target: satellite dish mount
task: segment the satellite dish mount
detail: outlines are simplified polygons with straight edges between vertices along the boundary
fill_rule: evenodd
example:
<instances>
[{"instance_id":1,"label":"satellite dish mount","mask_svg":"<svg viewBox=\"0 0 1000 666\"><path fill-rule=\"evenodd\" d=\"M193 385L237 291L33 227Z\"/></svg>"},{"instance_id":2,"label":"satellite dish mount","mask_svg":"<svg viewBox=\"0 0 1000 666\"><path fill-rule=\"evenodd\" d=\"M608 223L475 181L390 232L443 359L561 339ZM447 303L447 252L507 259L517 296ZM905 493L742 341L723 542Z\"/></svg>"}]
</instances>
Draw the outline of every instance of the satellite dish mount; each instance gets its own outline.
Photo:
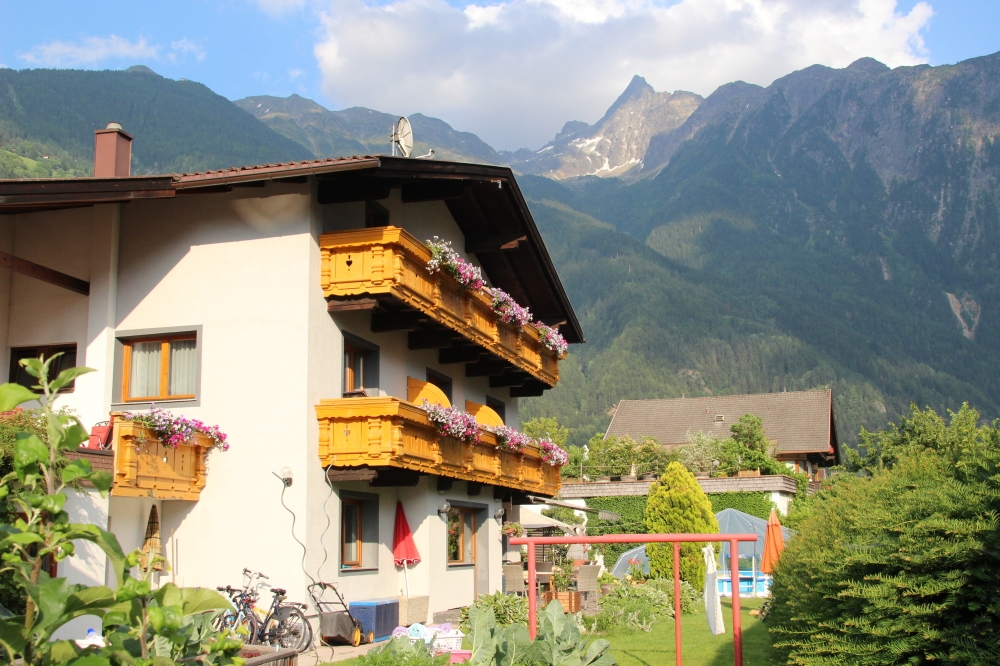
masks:
<instances>
[{"instance_id":1,"label":"satellite dish mount","mask_svg":"<svg viewBox=\"0 0 1000 666\"><path fill-rule=\"evenodd\" d=\"M410 157L413 149L413 141L412 130L409 122L406 117L402 117L391 127L391 137L392 155L396 156L398 150L401 157Z\"/></svg>"}]
</instances>

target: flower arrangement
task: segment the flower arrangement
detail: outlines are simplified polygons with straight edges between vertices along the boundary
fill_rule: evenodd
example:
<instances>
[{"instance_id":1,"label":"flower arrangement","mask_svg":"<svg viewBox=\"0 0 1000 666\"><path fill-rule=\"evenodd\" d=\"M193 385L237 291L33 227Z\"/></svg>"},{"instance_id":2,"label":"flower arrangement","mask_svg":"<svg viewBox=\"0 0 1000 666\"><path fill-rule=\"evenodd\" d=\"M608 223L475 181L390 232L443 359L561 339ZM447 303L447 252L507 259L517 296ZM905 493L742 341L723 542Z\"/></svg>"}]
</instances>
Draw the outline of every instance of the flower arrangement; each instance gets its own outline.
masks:
<instances>
[{"instance_id":1,"label":"flower arrangement","mask_svg":"<svg viewBox=\"0 0 1000 666\"><path fill-rule=\"evenodd\" d=\"M559 332L557 328L548 326L540 321L535 321L534 325L538 330L540 340L543 346L554 352L559 358L563 358L568 352L568 344Z\"/></svg>"},{"instance_id":2,"label":"flower arrangement","mask_svg":"<svg viewBox=\"0 0 1000 666\"><path fill-rule=\"evenodd\" d=\"M518 304L511 296L501 289L497 288L487 288L483 291L491 298L491 306L494 312L498 315L499 319L505 323L516 325L519 329L524 327L524 325L531 321L531 314L528 309Z\"/></svg>"},{"instance_id":3,"label":"flower arrangement","mask_svg":"<svg viewBox=\"0 0 1000 666\"><path fill-rule=\"evenodd\" d=\"M478 423L473 415L452 407L445 407L439 404L432 404L424 398L421 406L427 414L427 418L435 425L439 436L452 437L468 443L478 443L480 439L480 433Z\"/></svg>"},{"instance_id":4,"label":"flower arrangement","mask_svg":"<svg viewBox=\"0 0 1000 666\"><path fill-rule=\"evenodd\" d=\"M505 426L487 426L483 428L497 436L497 448L503 450L519 453L526 447L535 442L532 438L520 432L513 428Z\"/></svg>"},{"instance_id":5,"label":"flower arrangement","mask_svg":"<svg viewBox=\"0 0 1000 666\"><path fill-rule=\"evenodd\" d=\"M542 459L549 464L553 466L560 466L565 465L568 461L568 453L549 439L543 438L536 441Z\"/></svg>"},{"instance_id":6,"label":"flower arrangement","mask_svg":"<svg viewBox=\"0 0 1000 666\"><path fill-rule=\"evenodd\" d=\"M442 270L456 280L462 287L474 291L481 291L485 285L481 269L462 259L451 246L451 241L444 241L435 235L433 240L427 240L426 245L429 249L432 257L427 264L427 272L434 273Z\"/></svg>"},{"instance_id":7,"label":"flower arrangement","mask_svg":"<svg viewBox=\"0 0 1000 666\"><path fill-rule=\"evenodd\" d=\"M163 445L172 448L190 442L194 435L199 433L205 435L214 442L213 446L224 451L228 451L227 435L221 431L217 425L209 426L196 419L189 419L181 415L176 415L167 410L153 407L149 413L127 412L121 417L125 420L138 422L151 431Z\"/></svg>"},{"instance_id":8,"label":"flower arrangement","mask_svg":"<svg viewBox=\"0 0 1000 666\"><path fill-rule=\"evenodd\" d=\"M523 537L525 533L524 529L520 522L505 522L501 529L503 535L509 537Z\"/></svg>"}]
</instances>

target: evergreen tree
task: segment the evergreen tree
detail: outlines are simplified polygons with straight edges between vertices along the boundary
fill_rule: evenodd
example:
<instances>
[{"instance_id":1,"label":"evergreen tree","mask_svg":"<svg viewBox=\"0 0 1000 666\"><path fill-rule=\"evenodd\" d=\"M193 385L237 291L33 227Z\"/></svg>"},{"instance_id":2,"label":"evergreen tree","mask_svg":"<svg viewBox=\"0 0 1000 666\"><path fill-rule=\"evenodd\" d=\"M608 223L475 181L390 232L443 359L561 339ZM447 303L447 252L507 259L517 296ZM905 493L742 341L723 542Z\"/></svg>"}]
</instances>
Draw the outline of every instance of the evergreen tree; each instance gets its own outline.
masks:
<instances>
[{"instance_id":1,"label":"evergreen tree","mask_svg":"<svg viewBox=\"0 0 1000 666\"><path fill-rule=\"evenodd\" d=\"M649 533L661 534L674 533L718 533L718 524L712 510L710 501L701 489L694 476L680 462L672 462L666 469L659 481L651 486L646 507L645 522ZM680 576L698 590L704 586L705 567L701 549L704 545L700 543L681 544ZM673 578L673 548L671 544L649 544L646 551L650 561L650 573L652 577Z\"/></svg>"}]
</instances>

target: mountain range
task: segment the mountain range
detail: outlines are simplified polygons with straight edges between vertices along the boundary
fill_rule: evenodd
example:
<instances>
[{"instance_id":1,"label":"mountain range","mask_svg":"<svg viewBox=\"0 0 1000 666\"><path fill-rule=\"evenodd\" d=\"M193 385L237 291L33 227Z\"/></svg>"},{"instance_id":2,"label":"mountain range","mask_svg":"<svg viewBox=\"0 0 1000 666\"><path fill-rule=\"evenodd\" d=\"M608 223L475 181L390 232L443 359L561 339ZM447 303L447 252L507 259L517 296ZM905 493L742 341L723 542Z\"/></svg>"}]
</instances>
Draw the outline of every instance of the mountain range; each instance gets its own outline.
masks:
<instances>
[{"instance_id":1,"label":"mountain range","mask_svg":"<svg viewBox=\"0 0 1000 666\"><path fill-rule=\"evenodd\" d=\"M512 165L587 333L588 343L570 352L558 388L523 403L522 416L555 416L571 429L571 443L580 444L605 428L619 399L805 389L832 386L841 440L854 442L861 427L878 428L908 409L910 402L945 410L969 401L991 419L1000 416L1000 262L1000 59L1000 53L948 66L889 67L864 58L841 70L813 65L763 87L740 82L727 83L705 98L685 91L657 92L637 75L597 123L571 121L542 148L499 153L475 136L418 113L410 116L419 155L433 148L438 158ZM0 178L89 173L90 132L113 118L136 135L134 172L179 171L334 155L388 152L388 129L398 116L361 108L332 111L302 97L253 96L231 103L197 83L164 79L142 67L120 72L0 71Z\"/></svg>"}]
</instances>

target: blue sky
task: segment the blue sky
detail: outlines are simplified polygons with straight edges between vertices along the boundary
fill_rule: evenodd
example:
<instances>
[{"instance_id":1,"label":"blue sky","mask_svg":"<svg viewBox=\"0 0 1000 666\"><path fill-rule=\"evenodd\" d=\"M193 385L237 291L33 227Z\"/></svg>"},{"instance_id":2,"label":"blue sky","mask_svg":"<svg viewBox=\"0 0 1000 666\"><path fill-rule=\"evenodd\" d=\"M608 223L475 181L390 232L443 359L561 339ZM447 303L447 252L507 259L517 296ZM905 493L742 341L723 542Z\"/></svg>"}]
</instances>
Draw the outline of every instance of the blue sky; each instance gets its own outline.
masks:
<instances>
[{"instance_id":1,"label":"blue sky","mask_svg":"<svg viewBox=\"0 0 1000 666\"><path fill-rule=\"evenodd\" d=\"M894 66L922 63L943 64L1000 51L1000 0L478 0L477 4L455 0L210 0L66 2L0 0L0 65L16 68L49 67L115 69L143 63L166 77L197 80L230 99L262 94L285 96L296 92L333 109L359 105L399 114L421 112L444 119L458 129L475 132L497 148L540 147L568 120L596 121L634 74L643 74L657 90L686 89L706 96L722 83L738 79L764 85L790 71L815 63L841 67L866 54Z\"/></svg>"}]
</instances>

